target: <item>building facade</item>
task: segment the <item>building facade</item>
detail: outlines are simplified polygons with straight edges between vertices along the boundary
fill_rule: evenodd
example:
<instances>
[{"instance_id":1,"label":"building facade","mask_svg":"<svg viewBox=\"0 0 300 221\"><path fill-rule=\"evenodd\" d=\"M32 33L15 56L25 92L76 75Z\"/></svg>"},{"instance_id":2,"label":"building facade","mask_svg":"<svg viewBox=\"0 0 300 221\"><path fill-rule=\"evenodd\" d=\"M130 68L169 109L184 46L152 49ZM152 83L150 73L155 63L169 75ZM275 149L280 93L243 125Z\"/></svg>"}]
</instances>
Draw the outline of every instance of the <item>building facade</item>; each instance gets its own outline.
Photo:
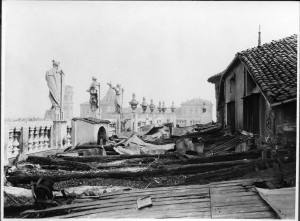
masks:
<instances>
[{"instance_id":1,"label":"building facade","mask_svg":"<svg viewBox=\"0 0 300 221\"><path fill-rule=\"evenodd\" d=\"M182 126L189 126L197 124L206 124L212 122L212 108L213 104L210 101L201 99L202 98L195 98L182 103L180 108L179 108L175 111L177 119L176 124L181 127Z\"/></svg>"},{"instance_id":2,"label":"building facade","mask_svg":"<svg viewBox=\"0 0 300 221\"><path fill-rule=\"evenodd\" d=\"M170 107L166 107L166 111L164 113L158 111L157 106L152 113L149 108L144 112L140 106L136 109L138 123L138 127L140 127L151 124L156 124L161 125L165 123L172 123L176 126L188 126L198 124L204 124L212 122L212 107L213 105L210 101L199 98L195 98L182 103L180 108L175 109L174 113L172 112ZM113 89L109 88L104 98L100 101L101 119L107 119L112 122L115 122L118 116L115 112L115 92ZM129 107L123 107L122 110L123 110L121 118L126 123L125 130L132 128L133 123L131 119L133 119L132 109ZM89 101L84 103L80 104L80 117L92 117L93 115L91 111Z\"/></svg>"},{"instance_id":3,"label":"building facade","mask_svg":"<svg viewBox=\"0 0 300 221\"><path fill-rule=\"evenodd\" d=\"M233 60L222 74L213 77L207 80L215 84L217 101L217 117L218 121L235 132L243 130L254 134L261 142L274 143L281 143L296 142L297 82L297 34L289 37L237 53Z\"/></svg>"},{"instance_id":4,"label":"building facade","mask_svg":"<svg viewBox=\"0 0 300 221\"><path fill-rule=\"evenodd\" d=\"M171 112L172 111L168 107L164 114L162 111L160 114L156 107L152 114L148 106L147 110L144 113L142 109L139 105L136 110L137 118L137 124L138 128L146 125L153 124L161 125L165 123L172 123L176 125L176 114ZM112 124L116 124L117 119L118 115L115 111L115 97L116 95L113 89L109 88L105 96L100 102L101 119L109 120ZM122 110L121 119L123 123L123 130L128 131L133 131L133 121L134 115L133 115L131 107L123 107ZM91 111L89 101L84 103L80 104L80 117L83 118L93 117L94 116Z\"/></svg>"}]
</instances>

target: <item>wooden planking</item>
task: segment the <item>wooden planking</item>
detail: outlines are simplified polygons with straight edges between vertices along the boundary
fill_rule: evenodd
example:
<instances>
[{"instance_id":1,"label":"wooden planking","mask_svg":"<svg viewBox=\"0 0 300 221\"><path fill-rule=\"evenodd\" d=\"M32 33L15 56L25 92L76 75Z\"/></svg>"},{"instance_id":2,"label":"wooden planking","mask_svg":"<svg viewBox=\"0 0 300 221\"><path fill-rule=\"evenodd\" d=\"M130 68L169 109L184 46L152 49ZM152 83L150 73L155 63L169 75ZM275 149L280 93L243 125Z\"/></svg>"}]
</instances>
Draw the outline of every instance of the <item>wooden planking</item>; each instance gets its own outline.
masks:
<instances>
[{"instance_id":1,"label":"wooden planking","mask_svg":"<svg viewBox=\"0 0 300 221\"><path fill-rule=\"evenodd\" d=\"M221 207L213 207L212 210L212 218L218 217L225 216L228 214L245 213L262 212L267 211L271 211L271 208L267 205L257 205L256 203L252 203L254 204L242 205L229 206Z\"/></svg>"},{"instance_id":2,"label":"wooden planking","mask_svg":"<svg viewBox=\"0 0 300 221\"><path fill-rule=\"evenodd\" d=\"M257 195L249 195L251 196L233 197L228 197L230 196L222 197L211 197L211 201L212 207L222 206L239 205L246 205L252 202L256 202L258 203L262 201L262 199Z\"/></svg>"},{"instance_id":3,"label":"wooden planking","mask_svg":"<svg viewBox=\"0 0 300 221\"><path fill-rule=\"evenodd\" d=\"M223 200L223 198L234 198L238 200L243 197L250 196L258 196L258 194L252 191L247 192L245 191L243 192L235 192L227 193L215 194L211 194L211 197L212 201L219 200Z\"/></svg>"},{"instance_id":4,"label":"wooden planking","mask_svg":"<svg viewBox=\"0 0 300 221\"><path fill-rule=\"evenodd\" d=\"M111 216L105 216L108 218L181 218L179 217L184 218L194 217L201 218L210 218L210 211L186 211L188 210L182 211L178 210L176 211L172 210L174 211L170 211L160 212L161 211L156 212L154 211L150 213L133 214L132 213L127 215L122 216L122 215L117 217Z\"/></svg>"},{"instance_id":5,"label":"wooden planking","mask_svg":"<svg viewBox=\"0 0 300 221\"><path fill-rule=\"evenodd\" d=\"M253 182L256 180L252 178L250 179L239 179L224 181L220 181L212 182L208 185L224 184L237 183L252 182Z\"/></svg>"},{"instance_id":6,"label":"wooden planking","mask_svg":"<svg viewBox=\"0 0 300 221\"><path fill-rule=\"evenodd\" d=\"M164 191L181 190L191 190L191 191L195 189L207 189L210 187L207 185L184 185L186 186L181 186L163 187L159 187L143 189L136 189L128 191L122 191L107 193L102 194L101 197L117 195L121 195L127 193L132 193L149 192L149 193L153 192Z\"/></svg>"},{"instance_id":7,"label":"wooden planking","mask_svg":"<svg viewBox=\"0 0 300 221\"><path fill-rule=\"evenodd\" d=\"M186 202L182 201L177 204L176 201L160 202L153 202L153 206L149 208L144 208L140 210L137 210L136 202L134 202L128 205L123 205L112 207L104 208L106 207L97 209L84 211L57 217L51 217L54 218L70 218L74 217L83 216L100 213L102 217L106 215L115 215L115 216L119 214L131 214L131 213L135 215L139 213L142 213L149 210L151 211L155 210L160 211L163 215L164 211L166 211L171 209L175 210L184 209L182 210L191 209L198 211L204 211L208 210L210 206L210 202L189 202L189 200L184 201ZM118 211L117 213L115 212Z\"/></svg>"},{"instance_id":8,"label":"wooden planking","mask_svg":"<svg viewBox=\"0 0 300 221\"><path fill-rule=\"evenodd\" d=\"M215 215L213 218L218 219L223 219L227 218L234 219L267 219L265 218L271 219L275 219L277 218L276 214L272 211L264 211L262 212L256 212L244 213L226 214Z\"/></svg>"},{"instance_id":9,"label":"wooden planking","mask_svg":"<svg viewBox=\"0 0 300 221\"><path fill-rule=\"evenodd\" d=\"M207 203L211 203L209 199L201 199L189 198L181 199L183 198L178 199L174 198L170 198L166 200L163 198L164 199L160 199L152 200L153 205L161 205L176 204L189 203L193 203L197 202L199 207L199 208L206 207L207 207ZM102 204L88 207L76 208L71 211L75 211L74 212L86 210L93 209L113 207L114 209L119 206L128 205L136 205L136 198L135 200L127 201L123 202L109 203Z\"/></svg>"},{"instance_id":10,"label":"wooden planking","mask_svg":"<svg viewBox=\"0 0 300 221\"><path fill-rule=\"evenodd\" d=\"M28 210L23 212L23 214L32 213L47 212L52 211L56 211L80 207L91 206L107 203L125 202L131 200L137 200L138 197L148 195L146 194L141 193L141 194L134 196L129 196L119 197L111 199L98 200L94 202L83 203L79 203L70 205L66 205L57 207L50 208L43 210ZM204 193L191 192L187 191L188 192L178 192L166 194L160 194L156 196L151 196L153 199L160 198L181 197L194 196L196 196L199 198L208 198L209 194L204 192Z\"/></svg>"},{"instance_id":11,"label":"wooden planking","mask_svg":"<svg viewBox=\"0 0 300 221\"><path fill-rule=\"evenodd\" d=\"M215 188L225 187L232 186L241 186L246 184L250 184L250 185L255 181L252 179L246 179L242 180L236 180L228 181L216 182L204 185L190 185L180 186L164 187L160 187L144 189L137 189L128 191L116 192L102 194L101 197L111 196L124 195L122 194L141 193L139 192L145 193L145 192L149 193L161 191L182 190L180 189L188 190L190 189L191 191L195 189L199 189Z\"/></svg>"},{"instance_id":12,"label":"wooden planking","mask_svg":"<svg viewBox=\"0 0 300 221\"><path fill-rule=\"evenodd\" d=\"M189 191L187 190L194 191L200 191L204 189L208 192L209 186L210 185L187 185L189 186L184 186L172 187L154 188L144 189L134 190L123 192L106 193L101 195L99 198L102 199L106 198L109 196L118 196L126 194L131 195L134 193L141 193L150 194L150 196L153 192L155 194L161 192L179 191L184 190ZM219 185L214 185L213 188L228 188L232 187L233 188L237 188L241 187L241 184L239 183L231 183L227 185L222 184L224 185L217 186Z\"/></svg>"},{"instance_id":13,"label":"wooden planking","mask_svg":"<svg viewBox=\"0 0 300 221\"><path fill-rule=\"evenodd\" d=\"M217 188L219 187L210 188L210 192L211 196L213 194L217 194L224 193L222 194L231 193L240 192L244 192L247 190L244 187L240 186L231 186L229 187L221 187Z\"/></svg>"},{"instance_id":14,"label":"wooden planking","mask_svg":"<svg viewBox=\"0 0 300 221\"><path fill-rule=\"evenodd\" d=\"M81 216L76 218L158 218L175 217L173 218L180 217L187 217L191 216L201 218L210 218L210 209L208 208L200 210L197 209L197 207L189 207L191 208L185 207L186 208L181 207L183 208L177 208L169 209L165 208L157 210L153 208L145 208L140 210L134 209L130 209L117 212L119 213L114 212L104 213L100 213L88 215Z\"/></svg>"},{"instance_id":15,"label":"wooden planking","mask_svg":"<svg viewBox=\"0 0 300 221\"><path fill-rule=\"evenodd\" d=\"M247 185L251 185L254 183L252 182L248 181L250 182L235 182L237 183L233 182L229 183L225 184L227 183L214 184L210 184L209 187L211 188L216 187L220 187L235 186L240 186Z\"/></svg>"},{"instance_id":16,"label":"wooden planking","mask_svg":"<svg viewBox=\"0 0 300 221\"><path fill-rule=\"evenodd\" d=\"M181 186L157 188L153 188L108 194L103 195L97 202L85 203L79 207L73 207L74 213L50 218L246 218L276 218L276 215L266 203L261 198L257 193L250 191L249 193L243 186L252 184L254 180L250 180L242 180L226 182L217 182L213 184L203 185L197 185ZM153 207L136 210L136 201L138 197L150 195L153 203Z\"/></svg>"},{"instance_id":17,"label":"wooden planking","mask_svg":"<svg viewBox=\"0 0 300 221\"><path fill-rule=\"evenodd\" d=\"M137 218L159 219L172 218L189 218L208 219L212 217L210 217L210 213L209 211L205 212L200 212L194 211L188 212L190 211L178 212L180 211L176 212L172 211L173 212L161 213L150 213L138 215L134 214L136 215L131 214L131 216L125 216L127 217L121 216L115 216L114 214L106 216L102 216L102 214L95 214L90 216L78 217L76 218L119 218L124 219L132 218L136 219Z\"/></svg>"},{"instance_id":18,"label":"wooden planking","mask_svg":"<svg viewBox=\"0 0 300 221\"><path fill-rule=\"evenodd\" d=\"M207 198L209 197L209 193L193 192L177 192L173 193L169 193L154 195L150 195L153 199L160 198L179 197L192 196L196 196L199 198ZM149 196L149 194L145 194L141 193L137 195L120 196L115 198L105 199L101 199L100 198L99 203L110 202L115 202L126 201L132 199L136 199L139 197L145 196Z\"/></svg>"},{"instance_id":19,"label":"wooden planking","mask_svg":"<svg viewBox=\"0 0 300 221\"><path fill-rule=\"evenodd\" d=\"M99 196L100 201L101 200L103 199L114 198L123 198L129 196L140 196L149 195L153 196L160 195L164 195L169 194L169 195L177 193L193 193L200 194L198 193L204 194L208 194L209 192L209 188L202 188L200 189L182 189L174 190L176 189L171 189L168 191L159 191L161 190L155 191L146 191L148 190L137 192L125 192L122 194L103 195Z\"/></svg>"},{"instance_id":20,"label":"wooden planking","mask_svg":"<svg viewBox=\"0 0 300 221\"><path fill-rule=\"evenodd\" d=\"M181 186L163 187L159 187L143 189L137 189L128 191L116 192L102 194L101 197L108 196L116 195L120 195L126 193L148 192L168 191L173 190L179 190L183 189L187 190L189 189L193 190L194 189L198 189L214 187L220 187L235 186L239 186L247 184L251 184L255 181L252 179L246 179L242 180L236 180L228 181L216 182L208 184L200 185L187 185Z\"/></svg>"}]
</instances>

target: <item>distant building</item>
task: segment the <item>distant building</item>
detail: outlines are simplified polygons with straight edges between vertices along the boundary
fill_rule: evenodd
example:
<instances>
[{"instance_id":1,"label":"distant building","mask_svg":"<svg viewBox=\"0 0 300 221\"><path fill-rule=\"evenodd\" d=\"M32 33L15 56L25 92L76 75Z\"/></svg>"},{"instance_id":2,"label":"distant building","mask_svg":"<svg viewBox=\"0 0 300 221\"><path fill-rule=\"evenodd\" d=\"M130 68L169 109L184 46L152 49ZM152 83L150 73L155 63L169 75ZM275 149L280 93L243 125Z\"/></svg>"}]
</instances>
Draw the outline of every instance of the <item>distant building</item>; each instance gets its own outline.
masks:
<instances>
[{"instance_id":1,"label":"distant building","mask_svg":"<svg viewBox=\"0 0 300 221\"><path fill-rule=\"evenodd\" d=\"M182 126L188 126L198 124L204 124L212 122L212 108L213 104L210 101L201 99L202 98L195 98L197 99L192 99L182 103L180 108L177 108L177 110L175 110L177 121L177 125Z\"/></svg>"},{"instance_id":2,"label":"distant building","mask_svg":"<svg viewBox=\"0 0 300 221\"><path fill-rule=\"evenodd\" d=\"M151 124L158 124L171 123L176 124L176 115L170 111L169 106L165 113L159 113L156 107L152 114L148 106L146 113L143 113L142 109L139 105L136 110L138 123L138 127L140 127ZM106 119L115 124L118 116L115 110L115 92L113 89L109 88L105 96L100 102L101 119ZM133 122L132 120L133 116L131 107L123 107L123 110L121 118L124 122L126 120L125 130L133 128ZM93 117L90 107L90 102L85 102L80 105L80 117L83 118Z\"/></svg>"},{"instance_id":3,"label":"distant building","mask_svg":"<svg viewBox=\"0 0 300 221\"><path fill-rule=\"evenodd\" d=\"M142 109L139 105L136 111L138 118L138 127L139 127L151 124L156 124L173 123L175 127L176 125L183 126L188 126L196 124L204 124L212 122L212 102L198 98L199 99L195 99L189 100L181 104L181 107L176 109L174 113L172 113L169 106L165 106L167 107L166 113L159 113L156 105L156 107L152 114L148 106L146 113L143 113ZM109 88L104 98L100 102L101 115L101 119L108 119L112 122L117 119L117 115L115 112L115 92L113 89ZM93 116L91 112L89 101L84 103L80 104L80 117L84 118ZM123 120L127 119L128 120L133 118L132 113L132 109L129 107L124 107L121 119L122 118Z\"/></svg>"}]
</instances>

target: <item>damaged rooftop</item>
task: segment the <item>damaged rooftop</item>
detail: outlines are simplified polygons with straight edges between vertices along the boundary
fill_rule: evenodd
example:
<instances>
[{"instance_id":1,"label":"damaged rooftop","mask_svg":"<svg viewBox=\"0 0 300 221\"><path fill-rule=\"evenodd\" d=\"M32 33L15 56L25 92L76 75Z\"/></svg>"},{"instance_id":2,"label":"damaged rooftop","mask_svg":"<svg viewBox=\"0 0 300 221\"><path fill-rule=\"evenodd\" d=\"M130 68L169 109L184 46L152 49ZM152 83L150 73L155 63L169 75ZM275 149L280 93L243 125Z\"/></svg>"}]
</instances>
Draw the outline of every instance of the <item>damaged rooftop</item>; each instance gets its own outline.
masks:
<instances>
[{"instance_id":1,"label":"damaged rooftop","mask_svg":"<svg viewBox=\"0 0 300 221\"><path fill-rule=\"evenodd\" d=\"M220 7L214 3L188 4L160 2L158 6L148 8L132 2L123 4L99 3L65 5L57 2L46 4L31 3L33 10L4 3L9 11L4 20L9 25L7 41L7 62L6 85L6 114L19 113L18 118L7 120L3 125L3 145L1 151L3 170L2 197L3 213L0 217L6 219L75 219L140 218L163 219L177 218L216 219L285 219L298 220L296 188L298 187L297 166L299 162L297 82L298 72L298 34L287 28L293 21L294 7L283 7L285 3L269 5L262 3L253 8L250 3L225 3L236 7ZM29 112L38 113L41 108L45 117L21 118ZM16 50L22 46L24 51L13 52L13 44ZM262 30L259 21L264 21ZM285 19L279 19L279 15L284 15ZM28 82L35 86L29 88Z\"/></svg>"}]
</instances>

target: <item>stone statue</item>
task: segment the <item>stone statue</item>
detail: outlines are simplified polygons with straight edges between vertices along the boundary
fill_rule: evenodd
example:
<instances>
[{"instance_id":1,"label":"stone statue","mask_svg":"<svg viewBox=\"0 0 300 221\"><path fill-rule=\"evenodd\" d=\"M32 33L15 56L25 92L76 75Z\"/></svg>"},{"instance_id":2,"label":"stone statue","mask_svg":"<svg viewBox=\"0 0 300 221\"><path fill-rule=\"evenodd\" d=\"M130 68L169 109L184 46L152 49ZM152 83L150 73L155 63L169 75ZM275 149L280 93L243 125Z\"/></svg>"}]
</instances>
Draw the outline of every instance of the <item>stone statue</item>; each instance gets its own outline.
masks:
<instances>
[{"instance_id":1,"label":"stone statue","mask_svg":"<svg viewBox=\"0 0 300 221\"><path fill-rule=\"evenodd\" d=\"M89 99L90 105L92 112L95 112L98 108L99 107L98 100L98 89L100 89L100 83L97 82L97 78L95 77L92 78L93 81L90 86L89 90L86 91L89 92L90 92L90 101Z\"/></svg>"},{"instance_id":2,"label":"stone statue","mask_svg":"<svg viewBox=\"0 0 300 221\"><path fill-rule=\"evenodd\" d=\"M119 84L118 83L116 87L113 87L111 83L107 83L111 88L115 90L116 94L115 102L116 112L119 114L121 114L122 110L122 101L121 92L123 95L123 91L125 90L121 89L121 85Z\"/></svg>"},{"instance_id":3,"label":"stone statue","mask_svg":"<svg viewBox=\"0 0 300 221\"><path fill-rule=\"evenodd\" d=\"M64 74L59 65L61 63L54 60L53 61L53 66L50 70L46 72L46 80L48 85L49 91L49 97L52 104L51 110L55 110L59 109L62 103L64 87Z\"/></svg>"}]
</instances>

